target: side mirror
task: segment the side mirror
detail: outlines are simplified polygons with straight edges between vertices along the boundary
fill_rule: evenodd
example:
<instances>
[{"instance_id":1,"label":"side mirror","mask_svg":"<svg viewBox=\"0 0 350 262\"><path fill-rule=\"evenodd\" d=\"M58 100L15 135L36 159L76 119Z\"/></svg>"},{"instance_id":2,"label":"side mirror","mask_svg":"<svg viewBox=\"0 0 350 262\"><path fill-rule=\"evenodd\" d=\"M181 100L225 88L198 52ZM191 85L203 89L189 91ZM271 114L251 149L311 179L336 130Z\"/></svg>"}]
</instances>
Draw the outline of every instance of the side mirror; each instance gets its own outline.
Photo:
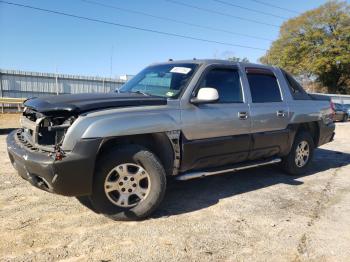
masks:
<instances>
[{"instance_id":1,"label":"side mirror","mask_svg":"<svg viewBox=\"0 0 350 262\"><path fill-rule=\"evenodd\" d=\"M191 103L196 104L200 104L213 103L218 101L219 99L219 95L217 89L209 87L203 87L199 89L199 90L196 97L193 97L190 101Z\"/></svg>"}]
</instances>

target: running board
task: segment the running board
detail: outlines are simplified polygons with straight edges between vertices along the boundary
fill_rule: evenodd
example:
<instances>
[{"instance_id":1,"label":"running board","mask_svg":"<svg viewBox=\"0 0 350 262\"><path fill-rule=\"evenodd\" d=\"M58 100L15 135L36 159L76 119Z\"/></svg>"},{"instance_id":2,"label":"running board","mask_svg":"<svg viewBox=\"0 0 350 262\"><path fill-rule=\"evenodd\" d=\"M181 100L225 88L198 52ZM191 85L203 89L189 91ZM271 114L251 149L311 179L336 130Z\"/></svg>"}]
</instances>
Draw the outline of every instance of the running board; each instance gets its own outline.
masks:
<instances>
[{"instance_id":1,"label":"running board","mask_svg":"<svg viewBox=\"0 0 350 262\"><path fill-rule=\"evenodd\" d=\"M275 158L267 161L257 161L240 165L235 166L228 169L219 170L211 171L198 171L181 174L175 177L176 180L180 180L182 181L209 176L222 174L230 172L235 172L241 170L267 165L274 164L281 162L283 160L280 158Z\"/></svg>"}]
</instances>

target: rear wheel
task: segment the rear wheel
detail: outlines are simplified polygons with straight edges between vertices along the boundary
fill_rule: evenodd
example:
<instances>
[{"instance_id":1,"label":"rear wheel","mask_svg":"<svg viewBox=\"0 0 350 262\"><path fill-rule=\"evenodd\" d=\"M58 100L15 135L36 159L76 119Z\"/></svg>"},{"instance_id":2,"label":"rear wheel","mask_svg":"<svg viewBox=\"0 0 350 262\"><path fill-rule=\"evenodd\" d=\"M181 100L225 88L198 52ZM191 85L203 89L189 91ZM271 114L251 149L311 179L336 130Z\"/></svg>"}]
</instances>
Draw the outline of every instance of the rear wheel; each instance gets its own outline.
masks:
<instances>
[{"instance_id":1,"label":"rear wheel","mask_svg":"<svg viewBox=\"0 0 350 262\"><path fill-rule=\"evenodd\" d=\"M303 174L307 171L313 156L314 148L314 143L312 138L308 131L300 131L296 136L291 150L289 154L283 159L282 164L283 169L290 175L299 175Z\"/></svg>"},{"instance_id":2,"label":"rear wheel","mask_svg":"<svg viewBox=\"0 0 350 262\"><path fill-rule=\"evenodd\" d=\"M90 197L91 202L95 210L115 220L136 220L144 218L150 215L158 206L161 202L164 196L166 187L166 177L164 169L156 156L146 148L136 145L129 145L106 152L99 158L95 175L92 195Z\"/></svg>"}]
</instances>

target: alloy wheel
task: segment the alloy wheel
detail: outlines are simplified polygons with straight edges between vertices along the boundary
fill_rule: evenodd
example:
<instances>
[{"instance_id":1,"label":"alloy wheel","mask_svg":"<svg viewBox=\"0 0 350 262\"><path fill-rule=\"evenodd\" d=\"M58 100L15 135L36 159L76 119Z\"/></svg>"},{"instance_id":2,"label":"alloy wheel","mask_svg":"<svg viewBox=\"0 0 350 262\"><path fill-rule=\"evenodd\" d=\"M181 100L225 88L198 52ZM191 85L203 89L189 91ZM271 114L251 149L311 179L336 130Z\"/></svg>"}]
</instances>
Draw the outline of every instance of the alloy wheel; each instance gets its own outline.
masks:
<instances>
[{"instance_id":1,"label":"alloy wheel","mask_svg":"<svg viewBox=\"0 0 350 262\"><path fill-rule=\"evenodd\" d=\"M105 193L108 199L115 205L122 207L131 207L135 206L146 198L149 193L151 185L149 174L147 172L143 167L137 164L130 163L126 163L117 166L110 171L105 180L104 187Z\"/></svg>"}]
</instances>

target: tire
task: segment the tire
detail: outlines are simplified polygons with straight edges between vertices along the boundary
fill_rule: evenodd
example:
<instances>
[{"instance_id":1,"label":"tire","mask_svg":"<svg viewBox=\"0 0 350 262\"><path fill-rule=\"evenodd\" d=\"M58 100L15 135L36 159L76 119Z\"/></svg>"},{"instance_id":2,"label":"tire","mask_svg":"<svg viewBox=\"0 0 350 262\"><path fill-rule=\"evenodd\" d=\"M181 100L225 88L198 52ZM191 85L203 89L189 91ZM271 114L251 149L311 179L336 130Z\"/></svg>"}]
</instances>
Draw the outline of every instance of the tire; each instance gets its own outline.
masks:
<instances>
[{"instance_id":1,"label":"tire","mask_svg":"<svg viewBox=\"0 0 350 262\"><path fill-rule=\"evenodd\" d=\"M157 157L147 149L138 145L130 145L117 148L104 153L99 157L94 177L93 191L90 200L95 210L114 220L126 221L127 220L139 220L148 217L159 205L164 197L166 189L166 174L164 169Z\"/></svg>"},{"instance_id":2,"label":"tire","mask_svg":"<svg viewBox=\"0 0 350 262\"><path fill-rule=\"evenodd\" d=\"M98 213L97 211L92 204L92 203L89 196L80 196L76 197L76 198L80 203L81 204L88 208L89 209L97 213Z\"/></svg>"},{"instance_id":3,"label":"tire","mask_svg":"<svg viewBox=\"0 0 350 262\"><path fill-rule=\"evenodd\" d=\"M306 173L308 169L312 159L314 151L314 143L312 138L309 132L305 131L301 131L297 133L297 134L294 140L291 150L287 156L283 158L282 167L287 174L292 175L301 175ZM305 145L306 142L309 154L307 158L301 157L303 154L306 155L306 151L303 145ZM297 151L300 152L300 148L304 148L304 153L298 154Z\"/></svg>"}]
</instances>

